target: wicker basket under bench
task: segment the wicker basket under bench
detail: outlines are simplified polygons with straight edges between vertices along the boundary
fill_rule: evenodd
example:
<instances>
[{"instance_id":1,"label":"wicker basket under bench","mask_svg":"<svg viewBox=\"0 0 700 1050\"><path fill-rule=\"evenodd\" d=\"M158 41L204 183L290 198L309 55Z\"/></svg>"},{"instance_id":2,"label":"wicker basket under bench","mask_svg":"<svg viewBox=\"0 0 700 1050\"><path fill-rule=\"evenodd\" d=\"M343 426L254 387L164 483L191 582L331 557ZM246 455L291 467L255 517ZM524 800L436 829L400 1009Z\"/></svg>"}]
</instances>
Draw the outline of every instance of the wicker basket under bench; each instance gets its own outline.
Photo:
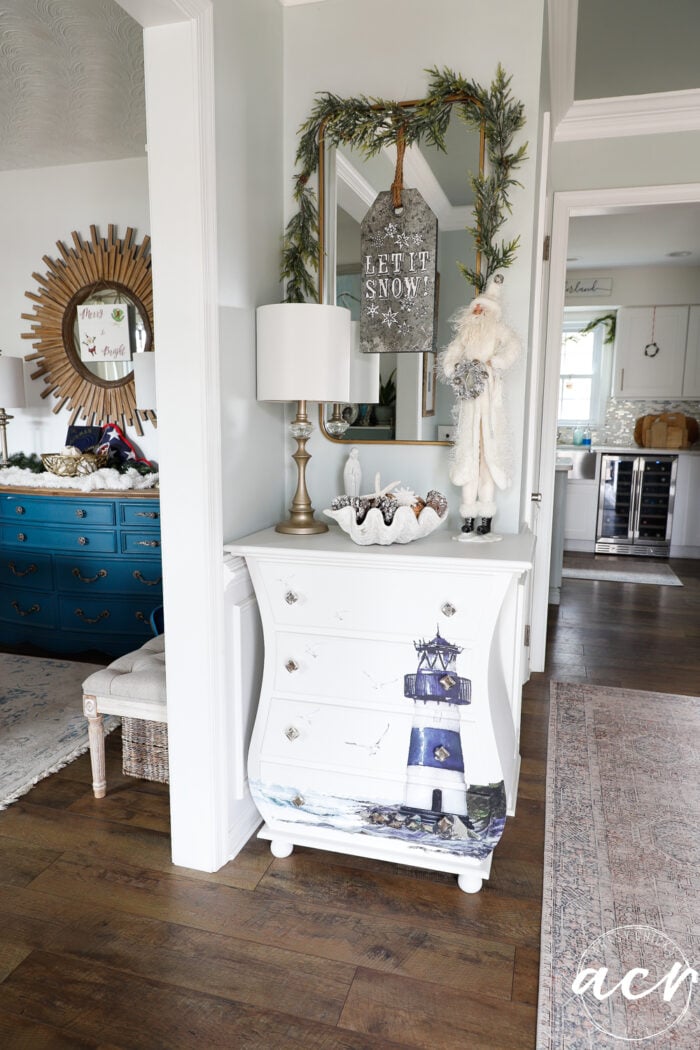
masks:
<instances>
[{"instance_id":1,"label":"wicker basket under bench","mask_svg":"<svg viewBox=\"0 0 700 1050\"><path fill-rule=\"evenodd\" d=\"M134 718L122 717L122 751L123 755L122 768L124 774L156 782L169 783L167 723L150 721Z\"/></svg>"},{"instance_id":2,"label":"wicker basket under bench","mask_svg":"<svg viewBox=\"0 0 700 1050\"><path fill-rule=\"evenodd\" d=\"M88 722L88 731L95 798L104 797L106 790L106 772L104 746L103 715L114 715L122 718L123 770L125 774L159 782L168 782L167 707L165 665L165 635L160 635L149 640L139 649L120 657L109 665L94 672L83 682L83 710Z\"/></svg>"}]
</instances>

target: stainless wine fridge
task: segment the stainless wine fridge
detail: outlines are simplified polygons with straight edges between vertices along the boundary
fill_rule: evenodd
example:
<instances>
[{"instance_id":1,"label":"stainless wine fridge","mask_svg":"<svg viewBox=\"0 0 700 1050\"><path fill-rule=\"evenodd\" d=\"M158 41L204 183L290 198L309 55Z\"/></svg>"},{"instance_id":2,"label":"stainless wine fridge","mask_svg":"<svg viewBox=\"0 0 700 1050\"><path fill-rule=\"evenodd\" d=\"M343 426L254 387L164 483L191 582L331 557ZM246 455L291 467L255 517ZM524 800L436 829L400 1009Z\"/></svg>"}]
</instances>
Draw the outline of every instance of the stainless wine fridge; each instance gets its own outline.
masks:
<instances>
[{"instance_id":1,"label":"stainless wine fridge","mask_svg":"<svg viewBox=\"0 0 700 1050\"><path fill-rule=\"evenodd\" d=\"M669 555L677 465L677 455L602 454L601 459L600 487L595 548L596 553L623 554L662 557Z\"/></svg>"}]
</instances>

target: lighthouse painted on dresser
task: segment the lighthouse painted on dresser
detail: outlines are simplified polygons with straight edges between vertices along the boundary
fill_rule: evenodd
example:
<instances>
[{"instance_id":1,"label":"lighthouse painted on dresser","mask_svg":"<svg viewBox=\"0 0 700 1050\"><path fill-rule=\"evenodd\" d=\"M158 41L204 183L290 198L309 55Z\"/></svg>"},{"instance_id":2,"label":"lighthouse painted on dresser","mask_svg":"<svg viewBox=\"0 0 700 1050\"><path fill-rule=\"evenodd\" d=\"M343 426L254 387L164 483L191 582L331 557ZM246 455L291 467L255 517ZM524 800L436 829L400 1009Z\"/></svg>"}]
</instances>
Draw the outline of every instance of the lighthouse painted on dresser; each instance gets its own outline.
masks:
<instances>
[{"instance_id":1,"label":"lighthouse painted on dresser","mask_svg":"<svg viewBox=\"0 0 700 1050\"><path fill-rule=\"evenodd\" d=\"M445 814L467 815L467 785L460 734L460 708L471 703L471 681L457 674L455 663L463 648L449 642L441 636L439 630L431 641L413 642L419 657L417 672L404 675L404 696L413 702L414 712L408 760L406 806L438 816Z\"/></svg>"}]
</instances>

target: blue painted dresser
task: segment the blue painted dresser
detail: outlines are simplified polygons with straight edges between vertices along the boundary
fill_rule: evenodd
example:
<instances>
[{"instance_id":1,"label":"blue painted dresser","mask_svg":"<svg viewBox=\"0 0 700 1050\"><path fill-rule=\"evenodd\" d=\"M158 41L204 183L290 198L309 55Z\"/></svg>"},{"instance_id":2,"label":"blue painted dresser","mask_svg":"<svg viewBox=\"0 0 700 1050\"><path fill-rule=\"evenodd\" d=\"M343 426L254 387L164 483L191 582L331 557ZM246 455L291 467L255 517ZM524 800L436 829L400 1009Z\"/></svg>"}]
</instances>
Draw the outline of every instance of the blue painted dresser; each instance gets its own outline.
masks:
<instances>
[{"instance_id":1,"label":"blue painted dresser","mask_svg":"<svg viewBox=\"0 0 700 1050\"><path fill-rule=\"evenodd\" d=\"M137 492L70 494L60 491L13 488L0 490L0 644L7 646L30 643L63 656L95 649L113 658L138 647L152 634L149 621L151 611L163 601L160 549L160 511L158 494Z\"/></svg>"}]
</instances>

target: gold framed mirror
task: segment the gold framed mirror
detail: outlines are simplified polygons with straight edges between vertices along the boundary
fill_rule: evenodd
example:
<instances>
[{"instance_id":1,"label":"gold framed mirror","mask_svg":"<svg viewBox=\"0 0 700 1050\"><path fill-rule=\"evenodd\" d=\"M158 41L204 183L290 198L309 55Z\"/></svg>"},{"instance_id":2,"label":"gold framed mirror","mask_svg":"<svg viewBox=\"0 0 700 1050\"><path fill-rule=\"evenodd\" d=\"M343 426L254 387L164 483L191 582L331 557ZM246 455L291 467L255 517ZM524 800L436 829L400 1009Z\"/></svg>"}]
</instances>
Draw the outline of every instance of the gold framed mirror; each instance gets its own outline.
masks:
<instances>
[{"instance_id":1,"label":"gold framed mirror","mask_svg":"<svg viewBox=\"0 0 700 1050\"><path fill-rule=\"evenodd\" d=\"M457 262L462 278L480 294L491 277L515 261L520 237L504 241L499 234L511 210L510 191L519 184L513 174L527 157L527 143L513 147L514 136L525 126L524 105L511 95L510 79L501 65L487 89L446 67L425 69L429 77L427 96L414 102L396 102L364 96L344 99L330 91L317 92L309 117L299 128L293 196L298 209L287 222L282 249L280 276L285 285L285 302L335 302L335 294L323 294L324 275L329 257L326 215L326 181L333 192L336 178L326 176L327 147L357 147L365 159L375 158L390 146L398 150L395 174L391 188L394 207L399 215L402 161L407 147L429 144L444 152L447 127L455 111L466 126L479 129L480 155L477 175L469 168L460 175L473 191L473 210L466 232L474 239L466 262ZM424 368L413 367L415 394L421 381L427 385L419 404L428 406L422 415L440 424L431 408L433 391L428 386L435 373L429 360ZM328 439L339 441L344 406L332 406L333 435L328 433L325 413L321 410L321 428ZM318 208L312 178L317 174L322 205ZM388 325L397 323L393 309L382 315ZM388 223L384 228L384 237L395 236ZM467 299L462 285L461 304ZM473 265L468 264L475 250ZM440 349L439 336L434 348ZM445 440L428 443L448 444ZM437 292L437 274L433 286Z\"/></svg>"},{"instance_id":2,"label":"gold framed mirror","mask_svg":"<svg viewBox=\"0 0 700 1050\"><path fill-rule=\"evenodd\" d=\"M57 413L65 406L71 411L69 426L79 419L87 425L104 425L111 422L133 427L139 435L143 434L142 422L147 419L155 426L158 420L152 408L137 409L133 371L133 354L153 351L153 300L150 250L150 239L147 235L139 245L136 241L134 228L127 228L124 239L118 238L116 226L109 224L107 238L101 238L96 226L90 225L90 241L84 241L76 230L71 233L73 248L68 248L61 240L56 243L60 258L43 257L47 274L32 273L39 286L39 293L27 291L26 295L34 304L34 312L21 317L31 322L31 331L22 334L22 338L33 340L34 352L25 356L25 360L39 362L31 379L44 379L42 398L54 397L57 401L52 412ZM79 332L78 311L106 305L114 306L113 315L128 334L119 360L91 360L82 347Z\"/></svg>"}]
</instances>

